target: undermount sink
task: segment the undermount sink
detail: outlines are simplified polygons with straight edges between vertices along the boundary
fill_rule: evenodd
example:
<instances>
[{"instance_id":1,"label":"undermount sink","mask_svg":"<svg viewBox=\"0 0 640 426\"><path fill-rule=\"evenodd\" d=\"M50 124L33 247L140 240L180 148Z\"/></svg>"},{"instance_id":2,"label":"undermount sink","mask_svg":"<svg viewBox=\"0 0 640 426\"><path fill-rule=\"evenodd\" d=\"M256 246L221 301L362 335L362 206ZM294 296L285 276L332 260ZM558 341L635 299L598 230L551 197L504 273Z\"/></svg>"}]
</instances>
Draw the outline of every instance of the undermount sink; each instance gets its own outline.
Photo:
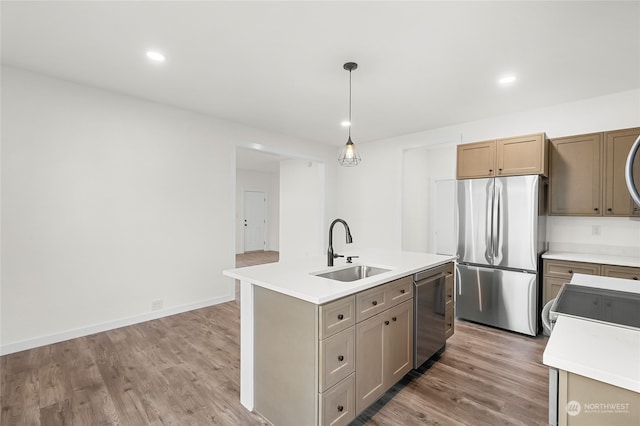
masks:
<instances>
[{"instance_id":1,"label":"undermount sink","mask_svg":"<svg viewBox=\"0 0 640 426\"><path fill-rule=\"evenodd\" d=\"M387 269L364 265L355 265L350 267L318 274L313 274L319 277L340 281L347 282L355 281L390 271Z\"/></svg>"}]
</instances>

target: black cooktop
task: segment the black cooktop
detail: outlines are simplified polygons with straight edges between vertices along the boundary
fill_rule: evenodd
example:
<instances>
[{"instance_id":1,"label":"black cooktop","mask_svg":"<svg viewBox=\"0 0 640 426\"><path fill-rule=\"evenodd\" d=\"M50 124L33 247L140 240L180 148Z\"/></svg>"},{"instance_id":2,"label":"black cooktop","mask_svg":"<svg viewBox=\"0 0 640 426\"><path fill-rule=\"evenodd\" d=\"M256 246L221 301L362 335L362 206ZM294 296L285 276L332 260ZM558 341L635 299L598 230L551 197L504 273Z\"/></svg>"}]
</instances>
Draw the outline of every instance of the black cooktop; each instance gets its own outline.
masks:
<instances>
[{"instance_id":1,"label":"black cooktop","mask_svg":"<svg viewBox=\"0 0 640 426\"><path fill-rule=\"evenodd\" d=\"M589 287L572 284L564 284L551 308L552 313L577 317L640 329L640 294L636 293L613 290L603 288Z\"/></svg>"}]
</instances>

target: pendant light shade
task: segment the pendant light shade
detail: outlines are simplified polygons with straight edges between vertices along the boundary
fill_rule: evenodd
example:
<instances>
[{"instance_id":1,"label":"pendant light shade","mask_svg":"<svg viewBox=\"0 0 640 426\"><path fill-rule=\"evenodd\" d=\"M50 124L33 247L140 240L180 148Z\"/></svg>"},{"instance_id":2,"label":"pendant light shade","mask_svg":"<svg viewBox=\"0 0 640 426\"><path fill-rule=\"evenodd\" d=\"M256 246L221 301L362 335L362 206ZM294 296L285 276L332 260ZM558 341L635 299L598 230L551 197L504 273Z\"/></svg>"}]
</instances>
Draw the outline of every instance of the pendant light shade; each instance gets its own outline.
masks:
<instances>
[{"instance_id":1,"label":"pendant light shade","mask_svg":"<svg viewBox=\"0 0 640 426\"><path fill-rule=\"evenodd\" d=\"M343 68L349 72L349 111L348 140L339 156L338 161L341 166L348 167L353 167L358 165L361 160L361 158L356 151L355 146L351 139L351 72L357 68L357 64L353 62L349 62L344 64Z\"/></svg>"}]
</instances>

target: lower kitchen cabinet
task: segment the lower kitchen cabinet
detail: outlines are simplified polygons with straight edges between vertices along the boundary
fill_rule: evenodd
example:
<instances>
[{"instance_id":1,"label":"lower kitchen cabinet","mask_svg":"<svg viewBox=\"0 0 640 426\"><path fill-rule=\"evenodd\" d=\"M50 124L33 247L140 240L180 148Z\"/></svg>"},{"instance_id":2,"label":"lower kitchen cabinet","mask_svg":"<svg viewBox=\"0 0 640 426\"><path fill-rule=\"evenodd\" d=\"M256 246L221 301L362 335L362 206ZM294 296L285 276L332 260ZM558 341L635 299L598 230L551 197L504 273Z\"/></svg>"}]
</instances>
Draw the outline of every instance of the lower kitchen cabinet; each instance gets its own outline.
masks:
<instances>
[{"instance_id":1,"label":"lower kitchen cabinet","mask_svg":"<svg viewBox=\"0 0 640 426\"><path fill-rule=\"evenodd\" d=\"M358 347L356 358L356 412L361 412L374 402L407 373L411 370L413 362L413 301L409 300L361 322L356 325L356 339Z\"/></svg>"},{"instance_id":2,"label":"lower kitchen cabinet","mask_svg":"<svg viewBox=\"0 0 640 426\"><path fill-rule=\"evenodd\" d=\"M591 275L600 275L600 265L591 263L543 259L543 305L552 299L556 297L563 284L569 282L575 273Z\"/></svg>"},{"instance_id":3,"label":"lower kitchen cabinet","mask_svg":"<svg viewBox=\"0 0 640 426\"><path fill-rule=\"evenodd\" d=\"M570 282L574 273L590 275L598 275L616 278L620 278L636 280L640 280L640 268L634 267L611 265L559 260L544 259L543 276L543 305L552 299L556 297L563 284Z\"/></svg>"},{"instance_id":4,"label":"lower kitchen cabinet","mask_svg":"<svg viewBox=\"0 0 640 426\"><path fill-rule=\"evenodd\" d=\"M275 425L346 425L410 371L413 365L413 280L411 275L322 305L318 305L260 287L254 287L254 411Z\"/></svg>"},{"instance_id":5,"label":"lower kitchen cabinet","mask_svg":"<svg viewBox=\"0 0 640 426\"><path fill-rule=\"evenodd\" d=\"M640 393L615 386L562 370L559 370L558 403L558 426L618 426L637 425L640 418Z\"/></svg>"}]
</instances>

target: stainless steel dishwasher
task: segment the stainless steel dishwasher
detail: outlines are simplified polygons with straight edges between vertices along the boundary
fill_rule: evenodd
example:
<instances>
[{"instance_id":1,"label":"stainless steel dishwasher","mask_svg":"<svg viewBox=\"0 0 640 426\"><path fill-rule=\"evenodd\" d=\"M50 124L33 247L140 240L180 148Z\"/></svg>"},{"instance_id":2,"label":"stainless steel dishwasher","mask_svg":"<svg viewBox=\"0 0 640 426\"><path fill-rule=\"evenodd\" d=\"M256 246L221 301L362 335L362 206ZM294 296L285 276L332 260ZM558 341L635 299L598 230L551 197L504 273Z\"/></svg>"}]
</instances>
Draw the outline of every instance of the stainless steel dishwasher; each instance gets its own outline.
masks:
<instances>
[{"instance_id":1,"label":"stainless steel dishwasher","mask_svg":"<svg viewBox=\"0 0 640 426\"><path fill-rule=\"evenodd\" d=\"M451 267L448 263L441 266L422 271L414 274L414 357L414 369L419 367L445 346L445 305L446 279L451 273Z\"/></svg>"}]
</instances>

